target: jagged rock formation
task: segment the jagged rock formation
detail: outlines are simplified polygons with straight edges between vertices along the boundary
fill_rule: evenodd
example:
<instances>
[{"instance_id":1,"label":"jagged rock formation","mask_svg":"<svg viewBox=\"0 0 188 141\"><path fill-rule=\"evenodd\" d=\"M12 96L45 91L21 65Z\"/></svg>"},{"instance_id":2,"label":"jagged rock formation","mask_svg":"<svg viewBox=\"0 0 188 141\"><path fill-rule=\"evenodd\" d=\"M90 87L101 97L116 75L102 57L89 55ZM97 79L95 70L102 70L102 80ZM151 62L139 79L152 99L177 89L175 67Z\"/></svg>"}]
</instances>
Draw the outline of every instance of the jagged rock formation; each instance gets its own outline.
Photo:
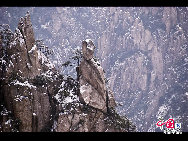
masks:
<instances>
[{"instance_id":1,"label":"jagged rock formation","mask_svg":"<svg viewBox=\"0 0 188 141\"><path fill-rule=\"evenodd\" d=\"M59 100L61 104L63 104L62 112L59 115L58 119L54 125L54 130L58 132L72 131L81 132L122 132L135 131L135 126L130 123L128 119L117 114L115 110L116 103L112 92L106 87L105 80L104 71L97 60L93 56L95 46L91 40L87 40L82 42L82 51L83 55L82 60L79 66L79 89L75 90L69 90L69 96L64 99L68 99L64 101ZM77 93L79 95L74 95Z\"/></svg>"},{"instance_id":2,"label":"jagged rock formation","mask_svg":"<svg viewBox=\"0 0 188 141\"><path fill-rule=\"evenodd\" d=\"M60 76L55 70L54 66L50 62L41 52L37 50L35 43L34 35L30 19L30 15L28 13L25 18L21 18L18 27L14 33L11 32L10 29L6 29L2 26L1 33L1 37L0 44L1 52L0 56L1 60L0 65L1 65L0 72L1 78L0 83L1 83L0 87L1 93L0 91L1 117L1 131L10 131L35 132L40 131L50 124L50 120L54 117L52 115L54 108L53 101L51 97L55 90L55 86L58 83Z\"/></svg>"},{"instance_id":3,"label":"jagged rock formation","mask_svg":"<svg viewBox=\"0 0 188 141\"><path fill-rule=\"evenodd\" d=\"M80 94L81 100L90 105L103 111L106 111L107 109L107 105L114 108L116 105L115 100L113 94L109 89L107 91L106 85L104 71L99 62L93 57L94 49L95 49L94 45L91 40L87 39L89 40L83 41L82 46L83 58L80 65L80 73L79 71L80 77L79 79L80 83Z\"/></svg>"},{"instance_id":4,"label":"jagged rock formation","mask_svg":"<svg viewBox=\"0 0 188 141\"><path fill-rule=\"evenodd\" d=\"M38 47L36 43L29 13L27 13L25 17L20 19L20 21L14 33L5 25L1 26L0 41L0 77L1 75L0 84L0 132L34 132L45 131L66 132L70 131L75 132L91 132L118 131L120 132L135 131L135 127L126 117L122 117L115 112L115 102L112 91L108 89L105 83L104 73L100 63L93 58L94 48L92 41L88 42L83 42L83 58L79 68L79 82L71 77L65 77L57 72L54 66L42 52L38 50Z\"/></svg>"},{"instance_id":5,"label":"jagged rock formation","mask_svg":"<svg viewBox=\"0 0 188 141\"><path fill-rule=\"evenodd\" d=\"M79 80L80 82L80 92L82 100L87 104L104 111L106 110L106 89L104 77L104 73L102 68L99 63L95 62L93 58L94 48L91 48L92 44L93 44L91 40L87 42L85 41L83 41L82 46L83 56L83 60L81 61L80 68L80 74L81 76Z\"/></svg>"}]
</instances>

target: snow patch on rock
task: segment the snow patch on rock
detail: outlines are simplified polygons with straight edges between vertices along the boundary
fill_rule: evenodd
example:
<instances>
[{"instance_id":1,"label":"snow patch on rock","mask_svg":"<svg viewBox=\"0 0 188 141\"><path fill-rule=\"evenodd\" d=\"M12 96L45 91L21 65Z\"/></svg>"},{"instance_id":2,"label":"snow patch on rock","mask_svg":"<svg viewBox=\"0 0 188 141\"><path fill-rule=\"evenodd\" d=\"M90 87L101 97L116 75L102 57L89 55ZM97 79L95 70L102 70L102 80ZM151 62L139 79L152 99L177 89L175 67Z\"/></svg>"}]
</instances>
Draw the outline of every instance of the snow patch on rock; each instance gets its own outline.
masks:
<instances>
[{"instance_id":1,"label":"snow patch on rock","mask_svg":"<svg viewBox=\"0 0 188 141\"><path fill-rule=\"evenodd\" d=\"M37 46L35 45L30 49L32 50L28 51L28 53L32 53L35 49L36 51Z\"/></svg>"},{"instance_id":2,"label":"snow patch on rock","mask_svg":"<svg viewBox=\"0 0 188 141\"><path fill-rule=\"evenodd\" d=\"M29 87L31 89L32 88L36 89L36 86L32 85L27 81L24 82L24 83L17 81L19 80L13 80L15 81L11 82L11 84L23 86Z\"/></svg>"}]
</instances>

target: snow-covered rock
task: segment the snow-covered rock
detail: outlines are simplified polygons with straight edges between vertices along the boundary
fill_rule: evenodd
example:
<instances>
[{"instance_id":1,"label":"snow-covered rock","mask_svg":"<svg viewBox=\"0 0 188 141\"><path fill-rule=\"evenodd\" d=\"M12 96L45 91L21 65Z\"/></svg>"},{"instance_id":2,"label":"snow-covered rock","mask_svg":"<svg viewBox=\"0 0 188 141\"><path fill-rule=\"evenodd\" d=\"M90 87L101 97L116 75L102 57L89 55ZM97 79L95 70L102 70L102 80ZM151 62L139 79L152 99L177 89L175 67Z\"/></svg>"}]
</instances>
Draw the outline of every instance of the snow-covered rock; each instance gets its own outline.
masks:
<instances>
[{"instance_id":1,"label":"snow-covered rock","mask_svg":"<svg viewBox=\"0 0 188 141\"><path fill-rule=\"evenodd\" d=\"M6 116L3 111L1 115L5 120L1 124L2 127L4 127L1 131L21 131L26 132L39 131L44 130L45 126L50 121L51 107L55 106L50 102L54 93L54 83L58 87L61 83L57 81L58 74L56 70L55 72L54 66L48 59L45 55L38 50L35 44L34 34L29 14L26 14L26 17L20 19L19 25L16 29L15 33L13 33L8 30L9 33L6 38L2 39L0 39L0 49L7 50L0 53L0 62L1 68L0 74L2 77L0 82L7 85L1 86L1 94L3 94L0 100L0 104L4 103L7 110L12 112L11 116L8 112ZM0 33L3 37L7 31L5 29ZM6 119L14 116L12 121ZM1 43L6 41L6 43L4 47Z\"/></svg>"},{"instance_id":2,"label":"snow-covered rock","mask_svg":"<svg viewBox=\"0 0 188 141\"><path fill-rule=\"evenodd\" d=\"M87 39L87 40L82 42L82 49L83 57L87 60L89 60L93 58L94 51L95 47L91 39Z\"/></svg>"}]
</instances>

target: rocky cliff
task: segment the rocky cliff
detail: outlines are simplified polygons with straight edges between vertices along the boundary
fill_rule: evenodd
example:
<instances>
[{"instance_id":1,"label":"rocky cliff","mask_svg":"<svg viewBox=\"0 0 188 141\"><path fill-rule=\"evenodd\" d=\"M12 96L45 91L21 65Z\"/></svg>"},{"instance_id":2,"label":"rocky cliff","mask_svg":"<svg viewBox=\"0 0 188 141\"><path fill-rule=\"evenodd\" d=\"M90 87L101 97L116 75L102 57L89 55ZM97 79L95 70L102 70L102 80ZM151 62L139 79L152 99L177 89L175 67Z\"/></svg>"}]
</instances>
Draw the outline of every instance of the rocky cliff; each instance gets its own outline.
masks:
<instances>
[{"instance_id":1,"label":"rocky cliff","mask_svg":"<svg viewBox=\"0 0 188 141\"><path fill-rule=\"evenodd\" d=\"M0 56L1 60L1 67L0 73L1 77L0 84L1 82L0 88L1 120L1 131L12 131L35 132L43 130L48 127L54 115L55 105L52 97L56 90L56 86L60 82L61 76L55 69L53 65L46 57L43 53L38 50L35 41L34 34L29 13L23 18L21 18L17 28L13 34L6 24L1 27L1 38L0 42L1 54Z\"/></svg>"},{"instance_id":2,"label":"rocky cliff","mask_svg":"<svg viewBox=\"0 0 188 141\"><path fill-rule=\"evenodd\" d=\"M186 62L187 54L187 28L185 28L187 24L187 9L178 7L165 7L163 8L143 7L141 8L128 8L125 13L124 10L120 8L110 8L111 19L111 23L108 27L107 32L104 32L98 41L99 53L101 58L105 57L102 65L109 73L110 81L110 85L114 92L117 100L122 103L123 107L119 107L119 111L122 113L127 113L137 124L140 131L156 131L156 127L155 124L160 116L166 119L172 117L183 124L183 130L187 132L187 112L181 112L188 107L186 103L187 99L185 94L187 90L187 60ZM113 66L108 70L106 67Z\"/></svg>"},{"instance_id":3,"label":"rocky cliff","mask_svg":"<svg viewBox=\"0 0 188 141\"><path fill-rule=\"evenodd\" d=\"M29 12L25 17L20 19L18 26L13 34L8 25L1 25L0 34L0 77L1 75L0 84L0 132L38 132L42 131L63 132L109 132L113 131L122 132L135 131L135 127L128 119L117 114L115 107L116 106L112 91L110 91L105 82L105 77L103 69L94 57L94 43L90 40L83 41L82 46L82 60L78 67L78 78L74 79L70 76L65 76L59 73L42 50L48 51L48 48L37 43L35 39Z\"/></svg>"}]
</instances>

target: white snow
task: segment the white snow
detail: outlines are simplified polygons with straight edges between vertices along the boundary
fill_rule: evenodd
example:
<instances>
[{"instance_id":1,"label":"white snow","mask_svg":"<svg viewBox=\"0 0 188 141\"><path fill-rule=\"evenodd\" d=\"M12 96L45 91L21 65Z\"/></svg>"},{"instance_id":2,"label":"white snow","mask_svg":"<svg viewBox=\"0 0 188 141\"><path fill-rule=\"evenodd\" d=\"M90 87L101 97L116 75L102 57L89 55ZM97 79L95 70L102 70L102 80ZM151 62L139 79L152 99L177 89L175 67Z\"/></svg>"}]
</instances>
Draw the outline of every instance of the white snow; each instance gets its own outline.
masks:
<instances>
[{"instance_id":1,"label":"white snow","mask_svg":"<svg viewBox=\"0 0 188 141\"><path fill-rule=\"evenodd\" d=\"M14 46L16 43L17 40L20 44L20 47L21 45L22 47L25 42L23 38L23 36L18 28L16 28L15 31L15 38L16 36L15 41L13 44Z\"/></svg>"},{"instance_id":2,"label":"white snow","mask_svg":"<svg viewBox=\"0 0 188 141\"><path fill-rule=\"evenodd\" d=\"M87 45L87 48L90 50L94 50L94 46Z\"/></svg>"},{"instance_id":3,"label":"white snow","mask_svg":"<svg viewBox=\"0 0 188 141\"><path fill-rule=\"evenodd\" d=\"M90 45L90 41L91 43L92 41L93 40L89 39L84 40L87 42L87 48L90 50L94 50L94 46Z\"/></svg>"},{"instance_id":4,"label":"white snow","mask_svg":"<svg viewBox=\"0 0 188 141\"><path fill-rule=\"evenodd\" d=\"M2 59L1 62L2 64L6 64L6 61Z\"/></svg>"},{"instance_id":5,"label":"white snow","mask_svg":"<svg viewBox=\"0 0 188 141\"><path fill-rule=\"evenodd\" d=\"M4 107L0 114L0 115L4 116L2 115L7 115L12 112L10 111L9 111Z\"/></svg>"},{"instance_id":6,"label":"white snow","mask_svg":"<svg viewBox=\"0 0 188 141\"><path fill-rule=\"evenodd\" d=\"M45 72L41 74L41 75L46 77L50 79L50 81L53 81L53 75L52 77L53 73L51 70L49 70Z\"/></svg>"},{"instance_id":7,"label":"white snow","mask_svg":"<svg viewBox=\"0 0 188 141\"><path fill-rule=\"evenodd\" d=\"M82 113L78 115L83 116L84 116L84 117L88 115L89 114L83 113Z\"/></svg>"},{"instance_id":8,"label":"white snow","mask_svg":"<svg viewBox=\"0 0 188 141\"><path fill-rule=\"evenodd\" d=\"M23 38L20 38L19 41L21 47L25 42Z\"/></svg>"},{"instance_id":9,"label":"white snow","mask_svg":"<svg viewBox=\"0 0 188 141\"><path fill-rule=\"evenodd\" d=\"M90 41L93 42L91 41L93 40L89 39L84 40L87 42L87 48L91 50L94 50L94 46L92 46L90 45Z\"/></svg>"},{"instance_id":10,"label":"white snow","mask_svg":"<svg viewBox=\"0 0 188 141\"><path fill-rule=\"evenodd\" d=\"M185 95L188 96L188 92L186 92Z\"/></svg>"},{"instance_id":11,"label":"white snow","mask_svg":"<svg viewBox=\"0 0 188 141\"><path fill-rule=\"evenodd\" d=\"M95 62L96 61L92 58L91 60L95 66L99 71L100 72L104 71L103 70L103 68L101 66L99 61Z\"/></svg>"},{"instance_id":12,"label":"white snow","mask_svg":"<svg viewBox=\"0 0 188 141\"><path fill-rule=\"evenodd\" d=\"M49 62L44 64L50 69L55 67L54 64L53 64L49 61Z\"/></svg>"},{"instance_id":13,"label":"white snow","mask_svg":"<svg viewBox=\"0 0 188 141\"><path fill-rule=\"evenodd\" d=\"M48 59L42 52L38 50L37 52L38 54L38 59L41 60L41 63L47 66L47 68L48 66L50 70L51 69L55 67L54 64L51 63Z\"/></svg>"},{"instance_id":14,"label":"white snow","mask_svg":"<svg viewBox=\"0 0 188 141\"><path fill-rule=\"evenodd\" d=\"M14 80L16 81L11 82L11 84L23 86L29 87L31 90L31 88L35 88L36 90L36 86L32 85L27 81L23 82L25 83L19 82L18 80Z\"/></svg>"},{"instance_id":15,"label":"white snow","mask_svg":"<svg viewBox=\"0 0 188 141\"><path fill-rule=\"evenodd\" d=\"M158 112L156 116L159 120L159 118L164 118L166 115L169 109L169 106L168 106L164 104L161 106L160 105Z\"/></svg>"},{"instance_id":16,"label":"white snow","mask_svg":"<svg viewBox=\"0 0 188 141\"><path fill-rule=\"evenodd\" d=\"M26 64L28 68L31 68L32 66L31 67L30 63L28 63Z\"/></svg>"},{"instance_id":17,"label":"white snow","mask_svg":"<svg viewBox=\"0 0 188 141\"><path fill-rule=\"evenodd\" d=\"M59 93L54 96L54 98L59 102L57 103L61 103L61 97Z\"/></svg>"},{"instance_id":18,"label":"white snow","mask_svg":"<svg viewBox=\"0 0 188 141\"><path fill-rule=\"evenodd\" d=\"M42 27L40 28L47 29L49 25L49 22L48 22L43 25L40 26Z\"/></svg>"},{"instance_id":19,"label":"white snow","mask_svg":"<svg viewBox=\"0 0 188 141\"><path fill-rule=\"evenodd\" d=\"M76 96L78 95L73 95L71 92L70 95L64 98L62 102L62 98L61 98L60 94L57 94L54 96L56 100L60 103L62 103L62 107L64 107L66 104L74 102L79 100L80 99Z\"/></svg>"},{"instance_id":20,"label":"white snow","mask_svg":"<svg viewBox=\"0 0 188 141\"><path fill-rule=\"evenodd\" d=\"M5 126L6 125L11 123L11 119L9 119L9 120L5 122Z\"/></svg>"},{"instance_id":21,"label":"white snow","mask_svg":"<svg viewBox=\"0 0 188 141\"><path fill-rule=\"evenodd\" d=\"M91 41L93 40L90 39L86 39L85 42L86 40L87 44Z\"/></svg>"},{"instance_id":22,"label":"white snow","mask_svg":"<svg viewBox=\"0 0 188 141\"><path fill-rule=\"evenodd\" d=\"M77 95L75 95L73 89L67 91L69 94L69 96L65 97L63 97L61 93L64 91L64 86L65 82L62 82L61 86L58 92L54 97L58 102L59 103L62 105L63 108L66 104L71 103L77 101L79 101L79 99Z\"/></svg>"},{"instance_id":23,"label":"white snow","mask_svg":"<svg viewBox=\"0 0 188 141\"><path fill-rule=\"evenodd\" d=\"M35 49L36 51L37 46L35 45L30 49L32 50L28 51L28 53L32 53Z\"/></svg>"},{"instance_id":24,"label":"white snow","mask_svg":"<svg viewBox=\"0 0 188 141\"><path fill-rule=\"evenodd\" d=\"M86 91L87 87L86 85L82 85L80 88L80 93L82 94Z\"/></svg>"},{"instance_id":25,"label":"white snow","mask_svg":"<svg viewBox=\"0 0 188 141\"><path fill-rule=\"evenodd\" d=\"M188 57L184 59L186 61L184 62L188 62Z\"/></svg>"},{"instance_id":26,"label":"white snow","mask_svg":"<svg viewBox=\"0 0 188 141\"><path fill-rule=\"evenodd\" d=\"M65 98L63 102L64 104L71 103L75 100L71 98L73 97L69 97L69 96Z\"/></svg>"},{"instance_id":27,"label":"white snow","mask_svg":"<svg viewBox=\"0 0 188 141\"><path fill-rule=\"evenodd\" d=\"M17 95L16 95L14 100L17 101L22 101L22 99L27 99L28 97L27 96Z\"/></svg>"},{"instance_id":28,"label":"white snow","mask_svg":"<svg viewBox=\"0 0 188 141\"><path fill-rule=\"evenodd\" d=\"M40 60L41 59L42 60L42 64L45 64L43 63L47 62L47 58L42 52L38 50L37 52L38 54L38 59Z\"/></svg>"},{"instance_id":29,"label":"white snow","mask_svg":"<svg viewBox=\"0 0 188 141\"><path fill-rule=\"evenodd\" d=\"M19 70L20 73L23 74L23 72Z\"/></svg>"},{"instance_id":30,"label":"white snow","mask_svg":"<svg viewBox=\"0 0 188 141\"><path fill-rule=\"evenodd\" d=\"M72 94L73 90L70 90L70 92L69 96L64 99L63 102L63 106L66 104L74 102L79 100L78 96L73 94L73 92Z\"/></svg>"},{"instance_id":31,"label":"white snow","mask_svg":"<svg viewBox=\"0 0 188 141\"><path fill-rule=\"evenodd\" d=\"M63 81L60 86L60 87L64 87L65 81Z\"/></svg>"},{"instance_id":32,"label":"white snow","mask_svg":"<svg viewBox=\"0 0 188 141\"><path fill-rule=\"evenodd\" d=\"M10 43L10 49L12 46L16 46L16 41L15 40Z\"/></svg>"},{"instance_id":33,"label":"white snow","mask_svg":"<svg viewBox=\"0 0 188 141\"><path fill-rule=\"evenodd\" d=\"M13 66L14 69L14 65L10 59L9 67Z\"/></svg>"}]
</instances>

